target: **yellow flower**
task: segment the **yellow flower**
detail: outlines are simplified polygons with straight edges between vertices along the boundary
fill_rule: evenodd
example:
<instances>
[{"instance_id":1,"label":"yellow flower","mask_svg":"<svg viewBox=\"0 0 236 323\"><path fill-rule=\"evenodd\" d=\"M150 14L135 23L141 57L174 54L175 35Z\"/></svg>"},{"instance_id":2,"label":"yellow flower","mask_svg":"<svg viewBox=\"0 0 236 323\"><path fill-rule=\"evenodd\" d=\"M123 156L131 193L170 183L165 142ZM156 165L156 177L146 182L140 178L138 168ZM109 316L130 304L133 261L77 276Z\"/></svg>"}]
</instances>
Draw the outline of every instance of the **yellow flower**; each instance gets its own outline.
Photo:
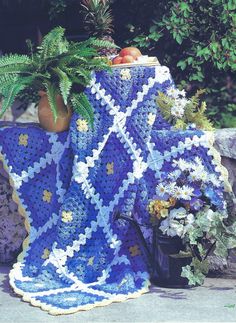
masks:
<instances>
[{"instance_id":1,"label":"yellow flower","mask_svg":"<svg viewBox=\"0 0 236 323\"><path fill-rule=\"evenodd\" d=\"M106 167L107 175L111 175L114 174L114 162L109 163L109 161L106 165Z\"/></svg>"},{"instance_id":2,"label":"yellow flower","mask_svg":"<svg viewBox=\"0 0 236 323\"><path fill-rule=\"evenodd\" d=\"M130 69L122 69L120 72L121 79L124 80L130 80L132 76L131 77Z\"/></svg>"},{"instance_id":3,"label":"yellow flower","mask_svg":"<svg viewBox=\"0 0 236 323\"><path fill-rule=\"evenodd\" d=\"M47 259L48 259L50 254L50 250L47 248L45 248L41 257L41 258L46 260Z\"/></svg>"},{"instance_id":4,"label":"yellow flower","mask_svg":"<svg viewBox=\"0 0 236 323\"><path fill-rule=\"evenodd\" d=\"M168 215L168 209L162 209L160 212L160 217L162 218L166 218Z\"/></svg>"},{"instance_id":5,"label":"yellow flower","mask_svg":"<svg viewBox=\"0 0 236 323\"><path fill-rule=\"evenodd\" d=\"M153 125L155 121L156 115L152 113L150 113L149 112L148 117L147 123L151 126Z\"/></svg>"},{"instance_id":6,"label":"yellow flower","mask_svg":"<svg viewBox=\"0 0 236 323\"><path fill-rule=\"evenodd\" d=\"M81 132L87 132L88 130L88 124L86 120L84 119L78 119L76 123L77 123L77 130Z\"/></svg>"},{"instance_id":7,"label":"yellow flower","mask_svg":"<svg viewBox=\"0 0 236 323\"><path fill-rule=\"evenodd\" d=\"M28 146L28 135L26 134L20 134L18 143L20 144L18 145L26 146L24 147Z\"/></svg>"},{"instance_id":8,"label":"yellow flower","mask_svg":"<svg viewBox=\"0 0 236 323\"><path fill-rule=\"evenodd\" d=\"M90 257L88 261L87 265L92 266L93 266L94 262L95 256L91 257Z\"/></svg>"},{"instance_id":9,"label":"yellow flower","mask_svg":"<svg viewBox=\"0 0 236 323\"><path fill-rule=\"evenodd\" d=\"M62 220L64 223L71 222L73 220L72 211L62 211Z\"/></svg>"},{"instance_id":10,"label":"yellow flower","mask_svg":"<svg viewBox=\"0 0 236 323\"><path fill-rule=\"evenodd\" d=\"M133 245L135 246L129 247L129 251L132 257L134 257L141 254L141 252L138 245Z\"/></svg>"},{"instance_id":11,"label":"yellow flower","mask_svg":"<svg viewBox=\"0 0 236 323\"><path fill-rule=\"evenodd\" d=\"M168 211L169 207L174 206L176 202L177 201L173 198L169 198L171 199L168 201L158 200L154 200L149 203L148 208L149 213L153 216L153 215L157 217L159 219L164 218L168 216Z\"/></svg>"},{"instance_id":12,"label":"yellow flower","mask_svg":"<svg viewBox=\"0 0 236 323\"><path fill-rule=\"evenodd\" d=\"M46 190L44 190L43 193L43 201L49 203L51 202L52 194L50 191Z\"/></svg>"}]
</instances>

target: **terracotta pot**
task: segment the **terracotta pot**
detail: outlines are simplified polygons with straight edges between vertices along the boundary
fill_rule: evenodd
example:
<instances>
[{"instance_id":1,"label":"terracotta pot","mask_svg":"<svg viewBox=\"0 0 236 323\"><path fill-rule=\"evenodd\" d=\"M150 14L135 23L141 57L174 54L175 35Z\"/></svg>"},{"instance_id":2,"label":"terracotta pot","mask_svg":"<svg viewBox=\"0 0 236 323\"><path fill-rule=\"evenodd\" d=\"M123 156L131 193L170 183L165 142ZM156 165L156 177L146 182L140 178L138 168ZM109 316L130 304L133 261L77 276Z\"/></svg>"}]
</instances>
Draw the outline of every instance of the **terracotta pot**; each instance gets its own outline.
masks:
<instances>
[{"instance_id":1,"label":"terracotta pot","mask_svg":"<svg viewBox=\"0 0 236 323\"><path fill-rule=\"evenodd\" d=\"M47 131L52 132L60 132L68 130L69 128L72 112L70 108L66 107L63 101L62 96L58 95L56 97L57 106L57 110L58 116L56 122L54 122L54 119L53 114L51 110L46 92L42 91L38 91L41 98L39 102L38 109L38 116L41 127Z\"/></svg>"}]
</instances>

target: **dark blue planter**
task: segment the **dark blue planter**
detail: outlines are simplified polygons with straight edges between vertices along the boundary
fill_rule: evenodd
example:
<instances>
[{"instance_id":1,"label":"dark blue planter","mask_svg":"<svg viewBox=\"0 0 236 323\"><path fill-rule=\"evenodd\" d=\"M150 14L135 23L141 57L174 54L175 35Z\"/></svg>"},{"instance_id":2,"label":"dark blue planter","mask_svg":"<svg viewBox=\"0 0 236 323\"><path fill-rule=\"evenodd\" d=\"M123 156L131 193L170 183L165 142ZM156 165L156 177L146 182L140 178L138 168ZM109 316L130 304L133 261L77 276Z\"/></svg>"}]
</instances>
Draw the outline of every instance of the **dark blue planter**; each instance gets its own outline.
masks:
<instances>
[{"instance_id":1,"label":"dark blue planter","mask_svg":"<svg viewBox=\"0 0 236 323\"><path fill-rule=\"evenodd\" d=\"M175 255L184 250L184 247L182 241L179 237L170 237L158 234L154 229L154 243L153 250L154 254L153 271L151 274L151 279L152 283L158 286L172 288L189 288L188 281L186 278L181 277L182 267L186 266L191 264L192 257L179 257Z\"/></svg>"}]
</instances>

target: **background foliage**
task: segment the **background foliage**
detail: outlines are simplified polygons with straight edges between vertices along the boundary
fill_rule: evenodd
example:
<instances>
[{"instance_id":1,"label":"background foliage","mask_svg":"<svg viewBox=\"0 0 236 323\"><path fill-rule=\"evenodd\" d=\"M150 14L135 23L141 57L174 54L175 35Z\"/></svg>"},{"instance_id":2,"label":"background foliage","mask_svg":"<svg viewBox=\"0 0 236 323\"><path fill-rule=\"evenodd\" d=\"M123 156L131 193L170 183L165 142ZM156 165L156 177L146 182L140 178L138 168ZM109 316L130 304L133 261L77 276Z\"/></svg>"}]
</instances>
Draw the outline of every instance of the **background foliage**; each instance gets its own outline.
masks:
<instances>
[{"instance_id":1,"label":"background foliage","mask_svg":"<svg viewBox=\"0 0 236 323\"><path fill-rule=\"evenodd\" d=\"M132 44L143 49L144 53L151 53L159 58L162 64L169 66L177 84L186 89L191 94L198 88L205 88L207 93L205 97L208 104L208 114L217 127L236 127L236 4L236 0L187 0L183 1L177 0L162 1L150 0L116 0L113 6L116 19L116 29L120 34L117 40L121 44L127 39L126 43ZM126 12L122 17L122 10Z\"/></svg>"},{"instance_id":2,"label":"background foliage","mask_svg":"<svg viewBox=\"0 0 236 323\"><path fill-rule=\"evenodd\" d=\"M114 37L118 45L122 47L131 44L141 48L143 53L157 56L161 63L169 67L177 85L187 90L191 96L198 88L206 88L205 99L208 105L208 115L217 127L236 127L236 4L236 0L111 0L115 27L115 33ZM10 36L11 46L16 43L19 48L20 26L33 17L31 24L35 23L35 28L26 27L25 30L40 29L43 34L47 33L54 26L61 25L69 31L69 36L76 39L82 39L85 35L80 14L80 0L0 0L0 17L2 22L5 18L10 21L9 16L6 15L6 11L15 10L14 17L23 16L17 28L17 42L12 42ZM3 43L7 37L6 32L12 28L0 27L4 32L0 37ZM13 29L11 37L15 37ZM27 34L26 38L33 38ZM21 13L20 8L25 8Z\"/></svg>"}]
</instances>

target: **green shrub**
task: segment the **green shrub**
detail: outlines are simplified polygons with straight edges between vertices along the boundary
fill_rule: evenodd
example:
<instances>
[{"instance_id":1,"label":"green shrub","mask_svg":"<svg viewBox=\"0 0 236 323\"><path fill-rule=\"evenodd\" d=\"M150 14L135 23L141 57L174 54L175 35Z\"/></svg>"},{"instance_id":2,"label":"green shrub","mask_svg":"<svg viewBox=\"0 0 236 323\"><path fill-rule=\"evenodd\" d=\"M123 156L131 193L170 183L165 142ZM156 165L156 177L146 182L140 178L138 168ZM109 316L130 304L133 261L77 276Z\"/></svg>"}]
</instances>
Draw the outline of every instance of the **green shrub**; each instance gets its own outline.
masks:
<instances>
[{"instance_id":1,"label":"green shrub","mask_svg":"<svg viewBox=\"0 0 236 323\"><path fill-rule=\"evenodd\" d=\"M130 0L127 4L127 1L119 0L114 5L114 13L118 20L122 10L125 8L126 14L122 19L122 23L126 25L126 37L124 32L121 37L126 38L126 43L132 44L143 49L143 52L151 53L157 55L161 62L169 66L176 82L180 87L184 87L187 91L192 93L198 88L205 88L207 94L205 98L208 104L208 114L214 122L217 127L236 127L236 96L235 92L236 84L236 78L235 74L236 66L236 0L179 0L175 1L171 0L166 1L146 0ZM123 9L118 10L118 6ZM129 33L127 40L127 30Z\"/></svg>"}]
</instances>

